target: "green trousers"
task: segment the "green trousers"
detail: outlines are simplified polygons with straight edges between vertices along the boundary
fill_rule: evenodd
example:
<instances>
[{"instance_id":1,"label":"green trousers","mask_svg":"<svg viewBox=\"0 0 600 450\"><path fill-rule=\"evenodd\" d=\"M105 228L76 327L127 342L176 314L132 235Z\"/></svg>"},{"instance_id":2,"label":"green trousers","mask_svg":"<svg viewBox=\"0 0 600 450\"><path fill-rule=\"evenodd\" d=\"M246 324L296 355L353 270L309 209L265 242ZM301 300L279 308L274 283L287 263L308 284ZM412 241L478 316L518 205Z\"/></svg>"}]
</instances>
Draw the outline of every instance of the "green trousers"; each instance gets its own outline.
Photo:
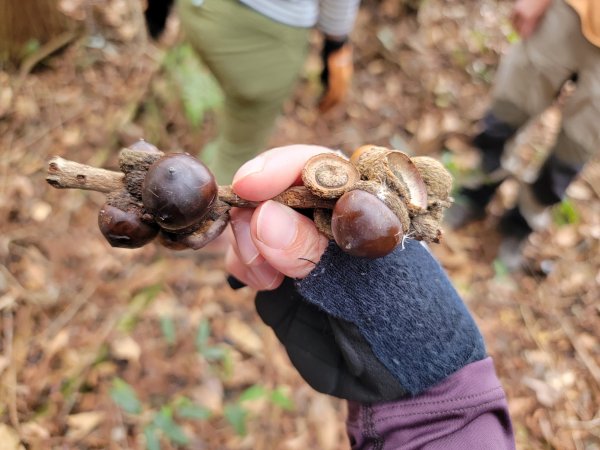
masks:
<instances>
[{"instance_id":1,"label":"green trousers","mask_svg":"<svg viewBox=\"0 0 600 450\"><path fill-rule=\"evenodd\" d=\"M236 0L178 0L178 11L184 35L221 85L224 96L224 103L219 118L219 133L214 158L207 163L220 184L228 184L239 167L256 154L264 150L284 102L292 93L307 54L309 29L291 27L274 21L247 7Z\"/></svg>"}]
</instances>

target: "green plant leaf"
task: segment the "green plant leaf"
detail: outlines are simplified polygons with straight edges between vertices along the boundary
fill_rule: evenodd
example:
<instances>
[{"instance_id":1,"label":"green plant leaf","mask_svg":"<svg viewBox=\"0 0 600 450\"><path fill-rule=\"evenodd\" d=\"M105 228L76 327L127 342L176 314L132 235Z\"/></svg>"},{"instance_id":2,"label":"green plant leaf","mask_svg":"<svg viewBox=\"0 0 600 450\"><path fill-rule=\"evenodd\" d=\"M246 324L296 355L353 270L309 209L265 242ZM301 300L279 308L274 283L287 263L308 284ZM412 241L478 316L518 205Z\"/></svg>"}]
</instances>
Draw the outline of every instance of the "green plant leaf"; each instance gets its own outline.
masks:
<instances>
[{"instance_id":1,"label":"green plant leaf","mask_svg":"<svg viewBox=\"0 0 600 450\"><path fill-rule=\"evenodd\" d=\"M192 47L188 44L182 44L171 49L165 59L165 66L170 77L178 89L186 117L192 126L198 126L202 121L205 112L215 108L223 102L223 96L221 90L211 73L207 70L196 56Z\"/></svg>"},{"instance_id":2,"label":"green plant leaf","mask_svg":"<svg viewBox=\"0 0 600 450\"><path fill-rule=\"evenodd\" d=\"M209 409L195 404L183 406L177 410L177 413L181 418L197 420L205 420L210 418L212 414Z\"/></svg>"},{"instance_id":3,"label":"green plant leaf","mask_svg":"<svg viewBox=\"0 0 600 450\"><path fill-rule=\"evenodd\" d=\"M222 370L223 376L225 379L230 377L232 375L234 368L234 361L232 356L232 352L227 349L225 349L225 353L221 361Z\"/></svg>"},{"instance_id":4,"label":"green plant leaf","mask_svg":"<svg viewBox=\"0 0 600 450\"><path fill-rule=\"evenodd\" d=\"M123 380L119 378L114 378L112 384L110 391L110 396L121 409L130 414L139 414L142 410L142 406L133 388Z\"/></svg>"},{"instance_id":5,"label":"green plant leaf","mask_svg":"<svg viewBox=\"0 0 600 450\"><path fill-rule=\"evenodd\" d=\"M196 404L189 399L185 397L178 399L174 406L175 410L178 417L186 419L199 420L205 420L211 417L212 413L208 408Z\"/></svg>"},{"instance_id":6,"label":"green plant leaf","mask_svg":"<svg viewBox=\"0 0 600 450\"><path fill-rule=\"evenodd\" d=\"M205 319L202 319L199 325L198 330L196 334L195 341L195 345L198 352L203 353L203 351L206 347L211 330L209 321Z\"/></svg>"},{"instance_id":7,"label":"green plant leaf","mask_svg":"<svg viewBox=\"0 0 600 450\"><path fill-rule=\"evenodd\" d=\"M157 296L162 289L162 284L156 284L146 287L135 295L130 301L126 311L122 316L117 325L117 329L125 332L129 332L133 330L137 322L139 316L146 307L148 307Z\"/></svg>"},{"instance_id":8,"label":"green plant leaf","mask_svg":"<svg viewBox=\"0 0 600 450\"><path fill-rule=\"evenodd\" d=\"M237 404L227 404L224 408L224 416L227 421L231 424L235 431L238 435L243 436L247 433L246 426L246 421L248 413L241 405Z\"/></svg>"},{"instance_id":9,"label":"green plant leaf","mask_svg":"<svg viewBox=\"0 0 600 450\"><path fill-rule=\"evenodd\" d=\"M40 49L41 45L40 41L34 38L35 39L30 39L22 46L21 53L21 58L24 59L29 56L31 55Z\"/></svg>"},{"instance_id":10,"label":"green plant leaf","mask_svg":"<svg viewBox=\"0 0 600 450\"><path fill-rule=\"evenodd\" d=\"M264 386L260 385L253 385L242 392L238 400L240 402L248 401L257 399L266 396L267 392Z\"/></svg>"},{"instance_id":11,"label":"green plant leaf","mask_svg":"<svg viewBox=\"0 0 600 450\"><path fill-rule=\"evenodd\" d=\"M146 442L146 450L161 450L160 440L158 436L156 427L153 424L149 424L144 427L143 431Z\"/></svg>"},{"instance_id":12,"label":"green plant leaf","mask_svg":"<svg viewBox=\"0 0 600 450\"><path fill-rule=\"evenodd\" d=\"M176 341L176 329L174 320L169 316L162 316L160 319L160 323L162 332L165 339L170 346L174 345Z\"/></svg>"},{"instance_id":13,"label":"green plant leaf","mask_svg":"<svg viewBox=\"0 0 600 450\"><path fill-rule=\"evenodd\" d=\"M223 348L217 347L206 347L202 352L203 356L208 360L211 361L215 361L220 360L223 358L225 351Z\"/></svg>"},{"instance_id":14,"label":"green plant leaf","mask_svg":"<svg viewBox=\"0 0 600 450\"><path fill-rule=\"evenodd\" d=\"M510 272L507 267L501 260L497 259L496 258L493 262L493 266L496 278L500 278L501 279L505 278L509 276Z\"/></svg>"},{"instance_id":15,"label":"green plant leaf","mask_svg":"<svg viewBox=\"0 0 600 450\"><path fill-rule=\"evenodd\" d=\"M270 399L271 403L280 407L285 410L290 411L294 409L294 404L292 400L285 393L282 388L279 387L271 392Z\"/></svg>"},{"instance_id":16,"label":"green plant leaf","mask_svg":"<svg viewBox=\"0 0 600 450\"><path fill-rule=\"evenodd\" d=\"M179 445L184 445L188 443L189 439L182 429L173 419L173 410L168 406L163 406L160 411L156 413L153 422L154 426L161 430L170 441Z\"/></svg>"},{"instance_id":17,"label":"green plant leaf","mask_svg":"<svg viewBox=\"0 0 600 450\"><path fill-rule=\"evenodd\" d=\"M553 220L558 226L562 226L572 224L576 224L580 222L580 216L575 206L572 202L566 199L559 204L554 207L552 211L553 215Z\"/></svg>"},{"instance_id":18,"label":"green plant leaf","mask_svg":"<svg viewBox=\"0 0 600 450\"><path fill-rule=\"evenodd\" d=\"M202 355L209 361L223 361L226 359L228 352L228 348L214 346L212 347L207 347L202 351Z\"/></svg>"},{"instance_id":19,"label":"green plant leaf","mask_svg":"<svg viewBox=\"0 0 600 450\"><path fill-rule=\"evenodd\" d=\"M460 171L456 163L454 153L448 150L447 150L442 153L441 157L441 161L445 168L450 172L452 176L456 178Z\"/></svg>"}]
</instances>

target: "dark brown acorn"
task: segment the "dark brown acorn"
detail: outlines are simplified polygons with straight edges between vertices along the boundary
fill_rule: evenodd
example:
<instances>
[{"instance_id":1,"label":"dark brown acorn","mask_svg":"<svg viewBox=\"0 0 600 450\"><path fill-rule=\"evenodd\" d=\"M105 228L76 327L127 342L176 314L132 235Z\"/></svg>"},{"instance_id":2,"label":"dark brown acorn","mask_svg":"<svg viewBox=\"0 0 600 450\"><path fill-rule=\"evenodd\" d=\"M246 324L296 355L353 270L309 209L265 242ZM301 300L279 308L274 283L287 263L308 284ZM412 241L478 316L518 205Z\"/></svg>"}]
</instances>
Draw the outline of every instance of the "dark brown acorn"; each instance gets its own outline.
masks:
<instances>
[{"instance_id":1,"label":"dark brown acorn","mask_svg":"<svg viewBox=\"0 0 600 450\"><path fill-rule=\"evenodd\" d=\"M166 155L151 165L143 182L142 195L142 202L147 212L152 215L160 227L166 230L177 232L198 223L207 213L217 196L218 188L214 177L207 167L191 155L184 153Z\"/></svg>"},{"instance_id":2,"label":"dark brown acorn","mask_svg":"<svg viewBox=\"0 0 600 450\"><path fill-rule=\"evenodd\" d=\"M139 151L150 153L162 153L156 146L148 142L143 139L140 139L128 147L130 150L134 150Z\"/></svg>"},{"instance_id":3,"label":"dark brown acorn","mask_svg":"<svg viewBox=\"0 0 600 450\"><path fill-rule=\"evenodd\" d=\"M332 213L331 226L333 237L340 248L345 252L355 256L371 258L383 257L393 251L400 243L404 235L404 228L401 220L386 204L375 195L360 189L355 189L346 193L337 201Z\"/></svg>"},{"instance_id":4,"label":"dark brown acorn","mask_svg":"<svg viewBox=\"0 0 600 450\"><path fill-rule=\"evenodd\" d=\"M98 225L103 235L112 247L127 248L131 249L142 247L151 241L157 236L159 229L156 225L142 221L140 210L133 208L127 211L124 211L107 203L100 210L98 216Z\"/></svg>"}]
</instances>

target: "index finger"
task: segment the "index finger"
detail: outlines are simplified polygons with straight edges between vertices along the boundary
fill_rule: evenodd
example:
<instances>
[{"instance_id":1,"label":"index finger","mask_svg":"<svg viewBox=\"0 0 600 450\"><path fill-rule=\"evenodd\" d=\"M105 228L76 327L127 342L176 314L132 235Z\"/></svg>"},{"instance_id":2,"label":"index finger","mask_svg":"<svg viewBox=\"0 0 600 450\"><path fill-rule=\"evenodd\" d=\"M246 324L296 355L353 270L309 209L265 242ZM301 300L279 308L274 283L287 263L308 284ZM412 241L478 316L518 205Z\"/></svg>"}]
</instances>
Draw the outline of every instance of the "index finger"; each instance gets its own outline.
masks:
<instances>
[{"instance_id":1,"label":"index finger","mask_svg":"<svg viewBox=\"0 0 600 450\"><path fill-rule=\"evenodd\" d=\"M301 175L303 167L310 158L316 155L333 151L325 147L313 145L292 145L275 148L267 151L247 162L238 170L233 179L232 186L235 193L241 197L251 201L263 201L271 198L279 194L297 182Z\"/></svg>"}]
</instances>

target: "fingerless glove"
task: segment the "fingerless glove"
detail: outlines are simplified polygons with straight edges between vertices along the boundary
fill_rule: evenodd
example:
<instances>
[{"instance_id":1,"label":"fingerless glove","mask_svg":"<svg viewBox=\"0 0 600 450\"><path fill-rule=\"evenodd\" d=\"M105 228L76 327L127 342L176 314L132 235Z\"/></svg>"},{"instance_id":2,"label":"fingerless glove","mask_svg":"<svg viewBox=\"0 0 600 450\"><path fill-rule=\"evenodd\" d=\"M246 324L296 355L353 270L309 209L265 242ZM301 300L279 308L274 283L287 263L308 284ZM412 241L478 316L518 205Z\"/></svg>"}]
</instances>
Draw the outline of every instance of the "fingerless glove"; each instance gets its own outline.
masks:
<instances>
[{"instance_id":1,"label":"fingerless glove","mask_svg":"<svg viewBox=\"0 0 600 450\"><path fill-rule=\"evenodd\" d=\"M482 337L471 315L440 265L426 247L418 241L410 241L384 258L372 259L356 258L341 251L335 243L331 243L321 260L304 280L287 280L276 290L259 292L256 297L257 311L266 324L272 327L285 347L292 362L304 379L317 391L358 402L380 402L418 395L470 363L484 359L486 352Z\"/></svg>"}]
</instances>

